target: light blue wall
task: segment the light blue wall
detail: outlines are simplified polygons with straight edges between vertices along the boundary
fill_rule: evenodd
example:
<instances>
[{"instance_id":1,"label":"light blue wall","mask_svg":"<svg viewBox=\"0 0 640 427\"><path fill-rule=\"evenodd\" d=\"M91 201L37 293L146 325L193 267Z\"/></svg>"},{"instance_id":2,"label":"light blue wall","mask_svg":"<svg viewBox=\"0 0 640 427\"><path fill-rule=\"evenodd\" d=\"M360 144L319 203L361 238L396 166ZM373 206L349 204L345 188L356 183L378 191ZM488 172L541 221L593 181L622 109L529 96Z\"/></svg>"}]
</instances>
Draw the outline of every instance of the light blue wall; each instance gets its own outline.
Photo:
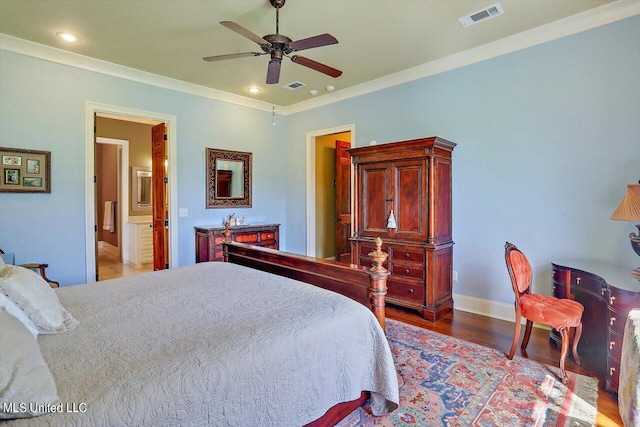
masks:
<instances>
[{"instance_id":1,"label":"light blue wall","mask_svg":"<svg viewBox=\"0 0 640 427\"><path fill-rule=\"evenodd\" d=\"M178 265L194 264L194 225L220 224L223 217L234 211L252 221L283 222L282 235L286 235L284 195L285 177L280 171L285 170L285 159L282 155L286 118L279 118L278 126L272 126L270 113L82 70L0 50L0 146L51 151L52 169L52 194L0 193L0 248L16 254L16 262L46 262L50 264L48 275L65 285L85 282L85 106L87 101L177 116L177 175L178 207L189 209L189 216L178 220ZM229 210L205 209L205 147L253 152L253 208Z\"/></svg>"},{"instance_id":2,"label":"light blue wall","mask_svg":"<svg viewBox=\"0 0 640 427\"><path fill-rule=\"evenodd\" d=\"M0 51L0 146L52 151L52 194L0 194L0 248L16 253L18 262L48 261L50 275L65 284L85 282L84 235L84 144L85 102L90 101L177 116L178 208L189 208L189 217L178 219L179 265L191 264L194 260L193 226L217 223L231 210L205 210L205 147L253 151L253 209L235 210L252 221L282 222L281 247L294 252L305 253L305 145L307 132L356 123L356 145L437 135L459 143L454 153L454 267L460 274L453 292L503 302L513 301L503 259L503 243L508 239L522 248L532 260L538 290L550 292L550 260L560 257L599 259L633 267L640 263L629 247L628 233L634 229L633 224L608 220L624 193L626 185L640 178L640 16L470 66L287 117L280 117L274 128L269 113Z\"/></svg>"},{"instance_id":3,"label":"light blue wall","mask_svg":"<svg viewBox=\"0 0 640 427\"><path fill-rule=\"evenodd\" d=\"M640 16L462 68L291 116L287 135L287 150L291 159L287 180L287 248L301 252L305 251L305 140L307 132L355 123L357 146L368 145L369 141L387 142L436 135L458 143L453 155L454 269L459 272L459 282L454 284L454 293L508 303L513 299L504 261L504 243L508 240L519 246L529 257L534 268L535 289L550 294L550 261L559 258L580 258L607 261L636 268L640 261L630 248L627 235L636 228L631 223L611 221L609 217L622 199L627 184L640 180Z\"/></svg>"}]
</instances>

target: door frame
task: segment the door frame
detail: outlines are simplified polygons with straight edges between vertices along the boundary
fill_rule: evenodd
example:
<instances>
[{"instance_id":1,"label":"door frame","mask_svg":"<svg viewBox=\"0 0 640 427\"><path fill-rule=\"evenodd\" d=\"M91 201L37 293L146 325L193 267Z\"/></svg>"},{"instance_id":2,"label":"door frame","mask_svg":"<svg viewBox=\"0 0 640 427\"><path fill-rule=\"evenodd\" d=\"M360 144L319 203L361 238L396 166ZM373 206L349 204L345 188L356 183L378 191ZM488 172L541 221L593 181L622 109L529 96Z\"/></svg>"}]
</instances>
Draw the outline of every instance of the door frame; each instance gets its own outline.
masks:
<instances>
[{"instance_id":1,"label":"door frame","mask_svg":"<svg viewBox=\"0 0 640 427\"><path fill-rule=\"evenodd\" d=\"M119 224L118 226L120 243L120 251L123 265L127 263L129 259L129 248L127 244L128 240L128 227L125 226L126 223L125 218L129 211L129 141L125 140L101 137L96 137L96 144L106 144L117 145L119 148L119 154L118 159L120 170L120 174L119 178L121 182L118 190L119 196L119 200L117 204L117 210L119 217Z\"/></svg>"},{"instance_id":2,"label":"door frame","mask_svg":"<svg viewBox=\"0 0 640 427\"><path fill-rule=\"evenodd\" d=\"M315 165L315 148L316 138L322 136L338 133L350 132L351 136L352 148L354 145L355 139L355 123L330 128L306 132L306 233L306 255L316 257L316 238L315 234L316 222L315 208L316 210L315 196L316 192ZM352 164L351 169L351 211L353 216L354 208L354 170ZM353 219L351 225L351 234L353 234Z\"/></svg>"},{"instance_id":3,"label":"door frame","mask_svg":"<svg viewBox=\"0 0 640 427\"><path fill-rule=\"evenodd\" d=\"M85 108L85 236L86 283L95 283L96 260L95 251L96 238L95 223L94 169L95 137L94 130L96 114L114 115L131 118L131 121L150 120L166 123L167 128L167 136L168 152L167 156L169 180L167 190L169 194L169 267L178 266L178 211L177 202L178 198L177 175L177 116L99 103L87 101Z\"/></svg>"}]
</instances>

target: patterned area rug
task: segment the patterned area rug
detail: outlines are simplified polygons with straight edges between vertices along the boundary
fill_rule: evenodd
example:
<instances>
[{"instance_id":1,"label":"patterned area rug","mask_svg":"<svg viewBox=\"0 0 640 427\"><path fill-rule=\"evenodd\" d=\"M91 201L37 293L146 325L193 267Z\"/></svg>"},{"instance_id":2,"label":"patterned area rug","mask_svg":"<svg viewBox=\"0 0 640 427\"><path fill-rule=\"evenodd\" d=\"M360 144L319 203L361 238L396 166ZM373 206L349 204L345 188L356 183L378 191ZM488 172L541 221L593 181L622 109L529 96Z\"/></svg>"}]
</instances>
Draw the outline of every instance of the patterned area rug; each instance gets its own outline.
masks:
<instances>
[{"instance_id":1,"label":"patterned area rug","mask_svg":"<svg viewBox=\"0 0 640 427\"><path fill-rule=\"evenodd\" d=\"M367 403L340 422L339 426L543 426L594 426L597 410L597 379L569 372L569 384L565 386L558 377L559 369L516 356L511 362L502 352L399 322L387 319L387 335L397 368L400 390L400 407L391 414L380 417L372 417Z\"/></svg>"}]
</instances>

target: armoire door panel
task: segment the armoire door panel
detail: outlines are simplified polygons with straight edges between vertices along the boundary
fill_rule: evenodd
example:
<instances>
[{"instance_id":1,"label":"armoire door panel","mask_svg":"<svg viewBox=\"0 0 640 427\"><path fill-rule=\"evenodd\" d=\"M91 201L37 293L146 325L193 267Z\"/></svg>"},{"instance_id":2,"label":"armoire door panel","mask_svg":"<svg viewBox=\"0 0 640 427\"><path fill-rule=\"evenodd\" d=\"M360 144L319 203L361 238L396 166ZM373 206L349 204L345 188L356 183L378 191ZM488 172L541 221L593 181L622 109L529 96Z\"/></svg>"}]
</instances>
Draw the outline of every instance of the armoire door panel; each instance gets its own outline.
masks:
<instances>
[{"instance_id":1,"label":"armoire door panel","mask_svg":"<svg viewBox=\"0 0 640 427\"><path fill-rule=\"evenodd\" d=\"M405 238L424 239L426 236L425 212L422 208L425 204L425 168L423 167L424 161L414 161L412 162L394 163L394 187L393 187L396 222L397 226L395 231L398 238Z\"/></svg>"},{"instance_id":2,"label":"armoire door panel","mask_svg":"<svg viewBox=\"0 0 640 427\"><path fill-rule=\"evenodd\" d=\"M390 209L389 206L388 197L389 168L374 167L362 168L362 201L360 213L362 216L360 223L363 227L360 231L361 235L377 236L387 234L387 222Z\"/></svg>"},{"instance_id":3,"label":"armoire door panel","mask_svg":"<svg viewBox=\"0 0 640 427\"><path fill-rule=\"evenodd\" d=\"M436 243L444 243L452 240L452 193L451 189L452 171L450 160L442 159L435 159L435 172L436 180L440 185L436 196L435 210L434 214L435 228L436 232L434 238Z\"/></svg>"}]
</instances>

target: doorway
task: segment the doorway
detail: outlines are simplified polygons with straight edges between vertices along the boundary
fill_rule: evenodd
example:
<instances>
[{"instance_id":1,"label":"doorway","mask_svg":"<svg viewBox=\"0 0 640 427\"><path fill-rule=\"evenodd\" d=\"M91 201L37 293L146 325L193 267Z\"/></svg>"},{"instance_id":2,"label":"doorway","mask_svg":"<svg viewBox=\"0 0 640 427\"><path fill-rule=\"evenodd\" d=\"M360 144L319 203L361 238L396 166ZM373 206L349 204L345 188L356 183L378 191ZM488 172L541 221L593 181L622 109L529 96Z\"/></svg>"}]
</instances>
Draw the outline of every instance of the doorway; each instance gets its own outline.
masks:
<instances>
[{"instance_id":1,"label":"doorway","mask_svg":"<svg viewBox=\"0 0 640 427\"><path fill-rule=\"evenodd\" d=\"M163 252L166 256L168 269L177 265L177 227L171 227L177 219L177 168L174 160L176 156L176 116L88 102L86 110L85 133L86 137L85 148L85 175L86 183L85 190L86 210L85 223L86 247L86 283L104 279L99 273L98 228L106 225L97 219L103 208L98 202L96 187L94 183L96 167L98 160L96 125L97 117L121 121L124 123L137 124L143 123L149 126L162 123L166 129L166 143L167 149L164 162L166 176L166 209L167 221L165 221L166 248ZM119 262L120 275L127 275L132 263L136 266L132 260L135 256L131 242L138 229L130 224L130 218L135 218L131 211L130 189L132 182L130 178L130 163L122 161L123 155L121 159L119 194L116 206L120 204L121 208L117 210L115 221L119 221L120 234L116 258ZM151 145L151 135L149 135L149 150ZM122 208L127 205L127 210ZM140 272L135 270L133 274Z\"/></svg>"},{"instance_id":2,"label":"doorway","mask_svg":"<svg viewBox=\"0 0 640 427\"><path fill-rule=\"evenodd\" d=\"M353 233L350 215L353 210L353 188L352 169L349 161L344 165L340 166L341 160L337 159L336 141L341 141L345 144L350 146L355 137L355 125L346 125L339 127L315 131L307 133L307 255L317 257L340 260L349 262L349 252L345 253L345 246L347 251L350 245L347 240ZM340 185L341 177L346 181L347 189L341 193L347 199L341 203L338 196L341 192L336 190ZM344 214L339 213L341 205ZM344 172L336 174L340 169ZM346 216L344 212L346 203Z\"/></svg>"}]
</instances>

